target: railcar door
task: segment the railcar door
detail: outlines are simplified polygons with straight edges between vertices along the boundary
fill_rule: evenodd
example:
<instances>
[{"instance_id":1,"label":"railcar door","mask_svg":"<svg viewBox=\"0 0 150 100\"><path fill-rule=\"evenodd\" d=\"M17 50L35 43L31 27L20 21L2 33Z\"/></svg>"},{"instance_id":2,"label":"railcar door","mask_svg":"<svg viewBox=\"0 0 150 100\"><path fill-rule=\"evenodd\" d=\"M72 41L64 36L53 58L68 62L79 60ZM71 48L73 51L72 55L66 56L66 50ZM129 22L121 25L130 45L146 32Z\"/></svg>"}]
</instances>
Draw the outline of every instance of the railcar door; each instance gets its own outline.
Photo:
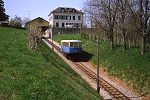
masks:
<instances>
[{"instance_id":1,"label":"railcar door","mask_svg":"<svg viewBox=\"0 0 150 100\"><path fill-rule=\"evenodd\" d=\"M69 42L62 42L61 46L62 52L67 53L69 53Z\"/></svg>"},{"instance_id":2,"label":"railcar door","mask_svg":"<svg viewBox=\"0 0 150 100\"><path fill-rule=\"evenodd\" d=\"M70 53L74 53L74 42L70 42Z\"/></svg>"}]
</instances>

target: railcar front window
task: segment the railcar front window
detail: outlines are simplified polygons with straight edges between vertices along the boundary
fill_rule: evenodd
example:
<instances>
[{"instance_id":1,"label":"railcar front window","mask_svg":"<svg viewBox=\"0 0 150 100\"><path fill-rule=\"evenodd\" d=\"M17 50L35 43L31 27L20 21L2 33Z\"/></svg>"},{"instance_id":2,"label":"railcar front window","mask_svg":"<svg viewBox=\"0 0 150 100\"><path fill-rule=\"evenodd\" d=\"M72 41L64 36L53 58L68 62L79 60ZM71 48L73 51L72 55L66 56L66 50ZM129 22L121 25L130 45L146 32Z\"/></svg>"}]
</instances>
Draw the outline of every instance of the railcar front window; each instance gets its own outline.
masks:
<instances>
[{"instance_id":1,"label":"railcar front window","mask_svg":"<svg viewBox=\"0 0 150 100\"><path fill-rule=\"evenodd\" d=\"M65 46L69 46L69 43L67 42L62 42L62 45Z\"/></svg>"}]
</instances>

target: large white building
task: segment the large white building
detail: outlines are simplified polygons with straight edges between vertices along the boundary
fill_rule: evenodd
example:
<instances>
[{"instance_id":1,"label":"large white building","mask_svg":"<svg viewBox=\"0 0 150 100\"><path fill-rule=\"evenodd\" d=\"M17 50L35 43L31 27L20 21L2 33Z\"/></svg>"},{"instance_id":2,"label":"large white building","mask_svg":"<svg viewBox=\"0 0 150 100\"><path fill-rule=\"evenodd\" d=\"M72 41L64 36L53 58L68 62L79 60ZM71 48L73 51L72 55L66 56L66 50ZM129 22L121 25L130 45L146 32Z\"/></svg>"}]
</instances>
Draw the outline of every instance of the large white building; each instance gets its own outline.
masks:
<instances>
[{"instance_id":1,"label":"large white building","mask_svg":"<svg viewBox=\"0 0 150 100\"><path fill-rule=\"evenodd\" d=\"M83 25L83 12L75 9L75 8L59 7L57 8L51 12L50 13L48 16L49 16L49 22L50 26L54 27L63 28L67 27L70 28L81 28Z\"/></svg>"}]
</instances>

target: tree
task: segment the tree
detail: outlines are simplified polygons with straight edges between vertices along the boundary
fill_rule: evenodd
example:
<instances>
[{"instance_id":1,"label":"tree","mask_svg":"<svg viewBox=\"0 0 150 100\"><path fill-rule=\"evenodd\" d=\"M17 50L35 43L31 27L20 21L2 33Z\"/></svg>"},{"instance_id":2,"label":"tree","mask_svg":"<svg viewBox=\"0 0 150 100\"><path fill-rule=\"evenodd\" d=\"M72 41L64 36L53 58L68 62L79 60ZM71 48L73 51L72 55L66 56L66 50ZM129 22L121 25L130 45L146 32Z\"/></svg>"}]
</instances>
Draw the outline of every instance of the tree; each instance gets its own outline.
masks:
<instances>
[{"instance_id":1,"label":"tree","mask_svg":"<svg viewBox=\"0 0 150 100\"><path fill-rule=\"evenodd\" d=\"M9 25L11 26L22 27L22 20L20 16L19 18L16 14L15 17L10 19Z\"/></svg>"},{"instance_id":2,"label":"tree","mask_svg":"<svg viewBox=\"0 0 150 100\"><path fill-rule=\"evenodd\" d=\"M93 20L94 13L93 0L87 0L85 3L83 10L84 9L85 18L86 24L89 24L87 26L91 27L92 29L94 25L93 26L94 22L93 24L94 18Z\"/></svg>"},{"instance_id":3,"label":"tree","mask_svg":"<svg viewBox=\"0 0 150 100\"><path fill-rule=\"evenodd\" d=\"M31 19L27 17L24 17L22 20L22 26L25 27L26 27L26 23L30 21Z\"/></svg>"},{"instance_id":4,"label":"tree","mask_svg":"<svg viewBox=\"0 0 150 100\"><path fill-rule=\"evenodd\" d=\"M1 0L0 1L0 21L4 21L8 20L9 16L7 15L6 15L4 7L4 2Z\"/></svg>"},{"instance_id":5,"label":"tree","mask_svg":"<svg viewBox=\"0 0 150 100\"><path fill-rule=\"evenodd\" d=\"M150 21L149 23L150 19L150 0L139 0L139 6L140 14L139 12L140 19L139 17L140 21L140 29L142 41L141 44L141 55L143 55L145 51L145 47L146 43L145 38L146 40L146 35L148 34L150 30L149 29L150 25L149 27Z\"/></svg>"},{"instance_id":6,"label":"tree","mask_svg":"<svg viewBox=\"0 0 150 100\"><path fill-rule=\"evenodd\" d=\"M150 34L150 0L86 0L84 7L84 11L89 20L87 20L91 23L91 27L96 29L97 31L100 30L100 32L97 32L104 34L103 38L104 37L108 38L111 44L111 48L115 47L114 46L114 40L116 39L118 44L123 44L125 50L127 49L127 45L129 45L129 47L132 45L139 47L140 45L141 55L143 55L147 48L148 41Z\"/></svg>"},{"instance_id":7,"label":"tree","mask_svg":"<svg viewBox=\"0 0 150 100\"><path fill-rule=\"evenodd\" d=\"M105 17L106 16L105 18L107 22L108 26L109 33L111 44L111 48L114 48L114 30L115 26L116 18L118 7L118 0L108 0L106 2L105 0L103 7L105 13L106 13Z\"/></svg>"},{"instance_id":8,"label":"tree","mask_svg":"<svg viewBox=\"0 0 150 100\"><path fill-rule=\"evenodd\" d=\"M124 50L128 49L127 48L127 41L126 37L127 29L128 25L127 27L128 20L127 22L129 16L129 12L128 7L129 1L127 0L118 0L118 23L117 23L119 28L122 32L123 36L123 42Z\"/></svg>"},{"instance_id":9,"label":"tree","mask_svg":"<svg viewBox=\"0 0 150 100\"><path fill-rule=\"evenodd\" d=\"M91 17L92 26L96 27L94 26L96 26L103 29L104 30L105 30L111 43L111 48L115 47L114 46L114 31L116 19L118 6L118 4L117 6L118 0L87 0L86 5L87 7L85 8L89 8L91 9L87 9L83 10L87 13L86 14L88 13L90 19Z\"/></svg>"},{"instance_id":10,"label":"tree","mask_svg":"<svg viewBox=\"0 0 150 100\"><path fill-rule=\"evenodd\" d=\"M145 51L146 47L146 39L148 35L149 33L150 35L150 0L133 0L132 3L133 3L130 9L131 9L132 14L134 15L136 20L137 20L138 24L139 25L135 27L137 27L137 32L140 33L141 41L140 40L141 46L140 44L141 55L143 55Z\"/></svg>"}]
</instances>

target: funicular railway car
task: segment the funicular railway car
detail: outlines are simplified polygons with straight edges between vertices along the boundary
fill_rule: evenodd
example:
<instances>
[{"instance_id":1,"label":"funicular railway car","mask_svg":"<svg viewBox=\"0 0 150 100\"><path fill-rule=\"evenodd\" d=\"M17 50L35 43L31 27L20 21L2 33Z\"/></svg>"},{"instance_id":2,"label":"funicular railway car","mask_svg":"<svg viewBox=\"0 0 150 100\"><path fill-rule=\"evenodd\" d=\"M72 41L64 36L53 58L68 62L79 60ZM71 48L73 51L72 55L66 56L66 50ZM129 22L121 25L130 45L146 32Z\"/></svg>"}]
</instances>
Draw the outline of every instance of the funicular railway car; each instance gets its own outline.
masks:
<instances>
[{"instance_id":1,"label":"funicular railway car","mask_svg":"<svg viewBox=\"0 0 150 100\"><path fill-rule=\"evenodd\" d=\"M79 54L83 52L82 47L82 41L78 40L61 40L61 50L67 58L68 60L70 55L74 55Z\"/></svg>"}]
</instances>

